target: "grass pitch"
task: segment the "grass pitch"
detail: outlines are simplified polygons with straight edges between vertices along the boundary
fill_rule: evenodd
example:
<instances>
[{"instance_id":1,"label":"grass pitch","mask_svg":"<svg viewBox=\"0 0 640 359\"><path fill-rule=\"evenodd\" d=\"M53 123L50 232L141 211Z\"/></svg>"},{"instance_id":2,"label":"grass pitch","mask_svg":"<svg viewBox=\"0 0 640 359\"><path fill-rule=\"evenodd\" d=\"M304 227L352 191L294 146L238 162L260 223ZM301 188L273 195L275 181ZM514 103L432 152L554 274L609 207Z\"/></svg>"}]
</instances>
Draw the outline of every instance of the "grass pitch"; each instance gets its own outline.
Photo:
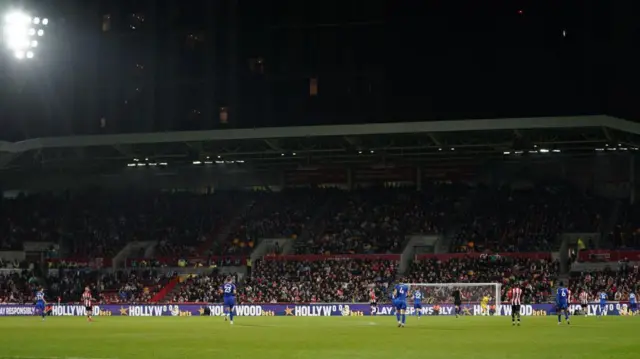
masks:
<instances>
[{"instance_id":1,"label":"grass pitch","mask_svg":"<svg viewBox=\"0 0 640 359\"><path fill-rule=\"evenodd\" d=\"M395 317L237 317L233 327L219 317L99 317L92 324L80 317L48 317L44 322L36 317L0 318L0 359L104 359L253 358L303 359L406 358L547 358L614 359L637 358L640 353L640 317L573 317L571 326L557 326L556 317L544 317L524 317L522 327L511 327L510 317L423 317L420 321L413 317L407 317L407 328L396 328Z\"/></svg>"}]
</instances>

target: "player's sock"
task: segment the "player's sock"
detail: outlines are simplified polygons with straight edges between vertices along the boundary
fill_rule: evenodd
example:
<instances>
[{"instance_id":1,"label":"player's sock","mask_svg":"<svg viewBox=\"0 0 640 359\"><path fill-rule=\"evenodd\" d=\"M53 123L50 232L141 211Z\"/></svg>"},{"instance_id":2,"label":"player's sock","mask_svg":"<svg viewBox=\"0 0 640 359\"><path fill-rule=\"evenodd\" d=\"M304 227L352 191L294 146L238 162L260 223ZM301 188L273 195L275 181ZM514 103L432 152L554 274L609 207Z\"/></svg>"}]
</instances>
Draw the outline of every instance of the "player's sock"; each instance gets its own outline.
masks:
<instances>
[{"instance_id":1,"label":"player's sock","mask_svg":"<svg viewBox=\"0 0 640 359\"><path fill-rule=\"evenodd\" d=\"M402 314L401 317L401 321L403 325L405 324L406 320L406 314Z\"/></svg>"},{"instance_id":2,"label":"player's sock","mask_svg":"<svg viewBox=\"0 0 640 359\"><path fill-rule=\"evenodd\" d=\"M234 315L233 311L230 311L229 315L229 319L232 324L233 322Z\"/></svg>"},{"instance_id":3,"label":"player's sock","mask_svg":"<svg viewBox=\"0 0 640 359\"><path fill-rule=\"evenodd\" d=\"M396 314L397 322L400 323L401 323L401 315L399 311L397 311Z\"/></svg>"},{"instance_id":4,"label":"player's sock","mask_svg":"<svg viewBox=\"0 0 640 359\"><path fill-rule=\"evenodd\" d=\"M562 315L560 314L558 314L557 318L558 316L558 323L561 323L561 319Z\"/></svg>"}]
</instances>

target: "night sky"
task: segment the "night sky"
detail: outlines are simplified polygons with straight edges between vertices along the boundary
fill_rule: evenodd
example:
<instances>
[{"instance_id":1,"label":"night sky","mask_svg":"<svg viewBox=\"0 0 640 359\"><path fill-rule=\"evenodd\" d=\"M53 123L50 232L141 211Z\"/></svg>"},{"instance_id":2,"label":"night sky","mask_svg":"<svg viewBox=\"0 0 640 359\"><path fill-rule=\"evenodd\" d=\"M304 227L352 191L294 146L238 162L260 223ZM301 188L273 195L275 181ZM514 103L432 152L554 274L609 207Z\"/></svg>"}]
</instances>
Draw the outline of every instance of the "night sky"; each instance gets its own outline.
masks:
<instances>
[{"instance_id":1,"label":"night sky","mask_svg":"<svg viewBox=\"0 0 640 359\"><path fill-rule=\"evenodd\" d=\"M52 24L35 60L18 62L7 51L1 54L0 141L59 135L191 130L323 124L334 124L604 113L639 120L638 99L640 27L636 21L639 5L627 0L489 1L352 1L164 0L96 1L63 0L23 3L22 8L51 17Z\"/></svg>"}]
</instances>

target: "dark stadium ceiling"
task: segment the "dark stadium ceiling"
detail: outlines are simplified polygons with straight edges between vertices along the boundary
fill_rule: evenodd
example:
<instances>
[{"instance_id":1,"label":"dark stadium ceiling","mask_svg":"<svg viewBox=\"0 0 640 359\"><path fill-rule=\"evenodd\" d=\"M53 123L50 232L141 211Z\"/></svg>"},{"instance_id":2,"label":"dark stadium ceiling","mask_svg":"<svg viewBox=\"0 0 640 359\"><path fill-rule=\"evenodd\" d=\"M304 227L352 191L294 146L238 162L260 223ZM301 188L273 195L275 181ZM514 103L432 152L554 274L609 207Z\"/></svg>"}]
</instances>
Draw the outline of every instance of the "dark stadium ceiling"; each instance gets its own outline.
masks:
<instances>
[{"instance_id":1,"label":"dark stadium ceiling","mask_svg":"<svg viewBox=\"0 0 640 359\"><path fill-rule=\"evenodd\" d=\"M307 166L324 166L404 164L454 165L458 163L475 162L518 155L545 156L578 156L593 155L598 148L609 147L632 151L640 147L640 124L607 116L579 116L571 117L452 121L304 127L140 134L66 137L37 139L14 143L0 142L0 170L16 172L39 170L63 171L78 170L101 172L128 166L160 165L177 166L200 164L231 163L256 169L267 168L303 168Z\"/></svg>"}]
</instances>

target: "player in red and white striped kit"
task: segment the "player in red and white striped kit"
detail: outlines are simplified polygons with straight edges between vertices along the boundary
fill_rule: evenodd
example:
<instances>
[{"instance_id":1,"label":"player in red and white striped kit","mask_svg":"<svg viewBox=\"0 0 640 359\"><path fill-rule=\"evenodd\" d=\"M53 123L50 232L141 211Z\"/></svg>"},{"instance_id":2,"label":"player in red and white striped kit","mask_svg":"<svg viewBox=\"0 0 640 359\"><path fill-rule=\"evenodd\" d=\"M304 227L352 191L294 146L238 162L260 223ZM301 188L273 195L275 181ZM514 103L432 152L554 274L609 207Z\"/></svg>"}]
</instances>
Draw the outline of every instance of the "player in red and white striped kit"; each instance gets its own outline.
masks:
<instances>
[{"instance_id":1,"label":"player in red and white striped kit","mask_svg":"<svg viewBox=\"0 0 640 359\"><path fill-rule=\"evenodd\" d=\"M579 294L579 298L582 310L584 313L585 317L587 317L588 313L588 304L589 296L587 292L583 289L581 293Z\"/></svg>"},{"instance_id":2,"label":"player in red and white striped kit","mask_svg":"<svg viewBox=\"0 0 640 359\"><path fill-rule=\"evenodd\" d=\"M522 289L518 287L513 287L509 292L509 297L511 305L512 317L512 324L514 327L516 324L520 327L520 313L522 293ZM517 322L515 321L517 317Z\"/></svg>"},{"instance_id":3,"label":"player in red and white striped kit","mask_svg":"<svg viewBox=\"0 0 640 359\"><path fill-rule=\"evenodd\" d=\"M90 290L89 287L85 287L85 290L81 298L86 310L87 319L91 322L92 320L92 303L94 299L93 298Z\"/></svg>"},{"instance_id":4,"label":"player in red and white striped kit","mask_svg":"<svg viewBox=\"0 0 640 359\"><path fill-rule=\"evenodd\" d=\"M371 315L375 315L377 311L377 301L375 291L372 287L369 292L370 302L371 311Z\"/></svg>"}]
</instances>

